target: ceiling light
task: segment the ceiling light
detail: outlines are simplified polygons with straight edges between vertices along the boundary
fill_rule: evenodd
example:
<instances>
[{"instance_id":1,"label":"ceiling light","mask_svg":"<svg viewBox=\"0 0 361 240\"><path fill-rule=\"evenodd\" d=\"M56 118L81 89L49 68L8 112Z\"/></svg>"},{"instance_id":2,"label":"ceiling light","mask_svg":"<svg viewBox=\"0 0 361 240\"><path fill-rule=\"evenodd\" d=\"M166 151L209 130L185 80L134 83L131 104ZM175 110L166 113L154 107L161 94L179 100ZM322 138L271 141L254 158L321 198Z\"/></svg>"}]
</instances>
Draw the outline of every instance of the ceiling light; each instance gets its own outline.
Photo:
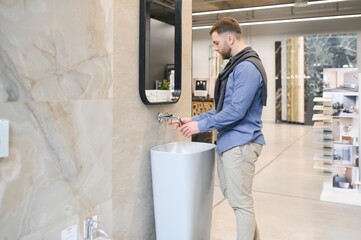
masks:
<instances>
[{"instance_id":1,"label":"ceiling light","mask_svg":"<svg viewBox=\"0 0 361 240\"><path fill-rule=\"evenodd\" d=\"M219 10L200 12L196 12L191 15L195 16L206 15L216 14L227 13L238 12L247 11L264 10L278 8L293 7L295 6L297 2L305 2L305 0L296 0L295 3L281 4L273 5L261 6L251 7L241 8L231 9ZM310 5L323 4L341 2L348 1L346 0L331 0L315 1L309 2L306 0L309 6Z\"/></svg>"},{"instance_id":2,"label":"ceiling light","mask_svg":"<svg viewBox=\"0 0 361 240\"><path fill-rule=\"evenodd\" d=\"M294 7L305 7L309 5L308 0L296 0L294 4Z\"/></svg>"},{"instance_id":3,"label":"ceiling light","mask_svg":"<svg viewBox=\"0 0 361 240\"><path fill-rule=\"evenodd\" d=\"M251 22L239 24L242 26L262 25L269 24L285 23L302 22L313 21L326 20L343 19L350 18L354 18L361 17L361 14L355 14L351 15L343 15L335 16L319 17L301 18L293 19L275 20L265 21ZM213 26L201 26L197 27L192 27L193 30L208 29L209 29Z\"/></svg>"},{"instance_id":4,"label":"ceiling light","mask_svg":"<svg viewBox=\"0 0 361 240\"><path fill-rule=\"evenodd\" d=\"M191 14L194 16L205 15L216 14L225 13L238 12L247 11L262 10L276 8L278 8L291 7L295 5L292 3L289 4L285 4L271 5L265 6L249 7L233 9L218 10L202 12L198 12Z\"/></svg>"}]
</instances>

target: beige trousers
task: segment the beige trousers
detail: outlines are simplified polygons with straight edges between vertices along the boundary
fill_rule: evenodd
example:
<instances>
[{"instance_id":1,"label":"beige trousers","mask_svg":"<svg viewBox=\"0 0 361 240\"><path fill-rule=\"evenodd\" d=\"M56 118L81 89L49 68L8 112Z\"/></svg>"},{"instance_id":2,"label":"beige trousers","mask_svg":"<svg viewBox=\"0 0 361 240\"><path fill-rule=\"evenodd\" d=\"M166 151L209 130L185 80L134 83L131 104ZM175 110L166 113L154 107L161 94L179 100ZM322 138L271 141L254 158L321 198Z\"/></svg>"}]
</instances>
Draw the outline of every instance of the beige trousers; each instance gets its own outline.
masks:
<instances>
[{"instance_id":1,"label":"beige trousers","mask_svg":"<svg viewBox=\"0 0 361 240\"><path fill-rule=\"evenodd\" d=\"M217 159L217 168L221 189L225 198L227 198L230 205L234 210L236 218L237 228L237 240L259 240L260 238L255 218L252 193L253 180L255 173L255 164L262 150L263 145L252 142L244 145L233 148L219 155Z\"/></svg>"}]
</instances>

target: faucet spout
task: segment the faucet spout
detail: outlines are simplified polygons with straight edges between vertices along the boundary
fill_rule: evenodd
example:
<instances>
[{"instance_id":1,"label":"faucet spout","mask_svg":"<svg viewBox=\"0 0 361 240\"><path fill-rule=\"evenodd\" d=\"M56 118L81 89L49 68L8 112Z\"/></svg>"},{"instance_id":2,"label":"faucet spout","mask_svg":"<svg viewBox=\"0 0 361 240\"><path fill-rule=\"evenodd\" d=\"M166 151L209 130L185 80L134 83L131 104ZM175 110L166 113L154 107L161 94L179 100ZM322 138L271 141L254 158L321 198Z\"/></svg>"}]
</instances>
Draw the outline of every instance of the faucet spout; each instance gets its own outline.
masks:
<instances>
[{"instance_id":1,"label":"faucet spout","mask_svg":"<svg viewBox=\"0 0 361 240\"><path fill-rule=\"evenodd\" d=\"M182 121L180 117L175 116L172 114L170 114L166 112L167 113L158 113L157 118L157 119L159 122L164 121L172 120L174 119L178 120L179 124L179 126L182 126Z\"/></svg>"},{"instance_id":2,"label":"faucet spout","mask_svg":"<svg viewBox=\"0 0 361 240\"><path fill-rule=\"evenodd\" d=\"M95 223L99 223L91 217L87 217L84 221L84 236L86 239L87 240L92 240L94 239L93 236L94 233L97 233L102 236L100 237L109 238L110 240L110 237L106 232L99 228L94 225Z\"/></svg>"},{"instance_id":3,"label":"faucet spout","mask_svg":"<svg viewBox=\"0 0 361 240\"><path fill-rule=\"evenodd\" d=\"M94 233L99 233L102 237L106 238L110 238L110 236L104 231L98 228L93 228L92 231Z\"/></svg>"}]
</instances>

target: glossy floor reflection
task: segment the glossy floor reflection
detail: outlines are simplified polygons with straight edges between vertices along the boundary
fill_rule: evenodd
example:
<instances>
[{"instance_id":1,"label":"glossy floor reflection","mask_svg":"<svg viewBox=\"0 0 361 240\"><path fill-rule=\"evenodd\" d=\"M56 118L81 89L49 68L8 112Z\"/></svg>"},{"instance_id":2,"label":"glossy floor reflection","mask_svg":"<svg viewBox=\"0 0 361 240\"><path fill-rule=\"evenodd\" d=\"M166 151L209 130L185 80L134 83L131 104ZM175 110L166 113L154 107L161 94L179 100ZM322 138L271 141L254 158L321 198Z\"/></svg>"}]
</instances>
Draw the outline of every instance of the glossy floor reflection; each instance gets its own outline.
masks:
<instances>
[{"instance_id":1,"label":"glossy floor reflection","mask_svg":"<svg viewBox=\"0 0 361 240\"><path fill-rule=\"evenodd\" d=\"M254 196L256 216L262 240L337 240L341 239L354 240L361 240L361 207L320 201L319 199L322 189L323 177L313 169L313 156L319 147L314 143L318 136L310 126L264 123L264 130L267 143L256 165L256 176L254 180ZM235 219L234 214L227 201L223 197L219 187L218 179L216 175L211 240L236 240L236 234Z\"/></svg>"}]
</instances>

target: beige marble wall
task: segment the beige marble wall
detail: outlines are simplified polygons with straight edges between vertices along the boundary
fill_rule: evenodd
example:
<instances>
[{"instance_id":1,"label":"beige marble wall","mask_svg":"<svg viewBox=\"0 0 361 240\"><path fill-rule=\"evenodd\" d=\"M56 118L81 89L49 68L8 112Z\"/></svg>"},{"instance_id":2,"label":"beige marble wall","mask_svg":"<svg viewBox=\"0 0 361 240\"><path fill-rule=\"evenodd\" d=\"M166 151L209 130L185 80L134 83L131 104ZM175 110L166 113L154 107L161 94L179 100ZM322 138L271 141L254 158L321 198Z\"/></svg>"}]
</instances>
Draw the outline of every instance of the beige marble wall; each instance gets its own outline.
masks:
<instances>
[{"instance_id":1,"label":"beige marble wall","mask_svg":"<svg viewBox=\"0 0 361 240\"><path fill-rule=\"evenodd\" d=\"M139 23L139 1L120 0L114 2L114 108L113 143L113 234L114 239L127 239L148 240L155 239L155 231L151 181L150 158L150 148L159 144L178 140L187 141L178 133L164 124L159 124L156 119L158 112L168 112L183 116L190 116L191 108L191 40L192 36L191 23L191 1L183 1L183 46L182 95L180 100L177 104L154 106L144 106L140 99L138 92L138 57L139 33L138 29Z\"/></svg>"},{"instance_id":2,"label":"beige marble wall","mask_svg":"<svg viewBox=\"0 0 361 240\"><path fill-rule=\"evenodd\" d=\"M112 192L112 174L113 78L112 74L113 52L113 0L99 0L95 1L50 0L46 1L1 1L0 9L0 118L10 119L10 157L0 159L0 239L22 239L26 240L53 239L60 239L62 229L78 223L80 240L84 217L97 214L107 230L111 232Z\"/></svg>"},{"instance_id":3,"label":"beige marble wall","mask_svg":"<svg viewBox=\"0 0 361 240\"><path fill-rule=\"evenodd\" d=\"M164 124L159 124L156 119L157 113L166 111L182 116L190 116L191 107L191 1L183 1L183 45L182 96L178 104L150 106L143 105L138 95L138 74L139 2L124 0L99 0L93 1L50 0L46 1L8 1L0 3L0 117L11 121L10 138L10 157L0 159L0 239L40 240L60 239L62 229L78 223L78 239L82 239L82 223L85 216L97 215L103 229L117 239L155 239L154 220L149 152L150 148L159 144L178 140L189 141Z\"/></svg>"}]
</instances>

